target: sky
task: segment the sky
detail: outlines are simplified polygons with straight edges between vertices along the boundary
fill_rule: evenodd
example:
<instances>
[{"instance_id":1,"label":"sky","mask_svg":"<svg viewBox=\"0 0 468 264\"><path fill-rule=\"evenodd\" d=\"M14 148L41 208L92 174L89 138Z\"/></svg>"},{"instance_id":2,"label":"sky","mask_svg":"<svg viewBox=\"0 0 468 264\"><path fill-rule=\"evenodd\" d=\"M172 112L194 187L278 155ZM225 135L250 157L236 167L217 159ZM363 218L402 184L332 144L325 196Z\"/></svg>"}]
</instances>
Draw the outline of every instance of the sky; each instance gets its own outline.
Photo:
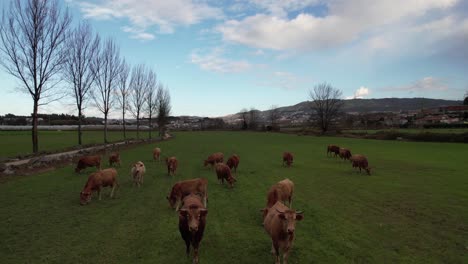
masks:
<instances>
[{"instance_id":1,"label":"sky","mask_svg":"<svg viewBox=\"0 0 468 264\"><path fill-rule=\"evenodd\" d=\"M168 87L171 95L173 115L221 116L238 112L243 108L269 109L272 105L283 106L291 105L310 99L309 92L315 85L326 82L343 91L343 98L423 97L461 100L468 88L468 0L233 0L229 1L215 0L60 0L61 5L68 8L75 24L86 19L103 38L111 37L119 44L121 55L132 65L143 63L155 70L159 81ZM0 114L10 113L28 115L32 112L32 100L29 95L17 91L18 81L0 68ZM40 107L39 112L76 114L72 98ZM84 112L86 116L102 116L90 103ZM110 117L118 118L119 112L114 107ZM0 9L8 9L8 0L0 4ZM70 88L68 84L60 83L63 89Z\"/></svg>"}]
</instances>

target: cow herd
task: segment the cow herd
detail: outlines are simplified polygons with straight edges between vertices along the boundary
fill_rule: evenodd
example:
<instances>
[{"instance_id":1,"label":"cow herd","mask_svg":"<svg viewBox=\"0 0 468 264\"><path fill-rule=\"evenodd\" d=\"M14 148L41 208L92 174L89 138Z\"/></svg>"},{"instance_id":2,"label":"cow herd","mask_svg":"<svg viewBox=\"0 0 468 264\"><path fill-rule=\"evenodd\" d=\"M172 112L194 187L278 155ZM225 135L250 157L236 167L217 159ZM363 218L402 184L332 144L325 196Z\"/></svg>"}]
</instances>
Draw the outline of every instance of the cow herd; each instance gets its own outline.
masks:
<instances>
[{"instance_id":1,"label":"cow herd","mask_svg":"<svg viewBox=\"0 0 468 264\"><path fill-rule=\"evenodd\" d=\"M335 145L328 145L327 148L327 156L330 156L339 157L343 160L349 160L351 163L353 168L358 168L360 173L364 169L369 176L371 173L371 167L369 167L368 161L366 156L360 154L356 154L352 155L350 150L345 148L340 148L339 146Z\"/></svg>"},{"instance_id":2,"label":"cow herd","mask_svg":"<svg viewBox=\"0 0 468 264\"><path fill-rule=\"evenodd\" d=\"M170 206L178 213L180 234L186 244L186 253L190 256L191 246L193 249L193 263L198 263L198 252L206 224L208 196L207 187L208 183L207 179L201 178L177 181L166 198ZM274 256L276 264L280 264L280 255L283 254L283 263L287 263L288 257L294 238L296 221L301 221L304 217L303 212L292 209L294 183L289 179L285 179L275 184L268 190L266 198L266 207L261 210L263 217L263 227L272 240L272 248L271 252ZM98 171L91 173L80 195L80 204L84 205L90 202L93 191L97 193L101 201L101 188L106 187L112 188L110 196L114 196L115 188L119 186L117 182L117 170L113 168L101 169L101 156L86 156L79 159L75 171L79 172L88 167L96 167ZM205 167L209 165L214 170L220 184L228 183L231 189L237 180L232 171L236 172L240 162L240 157L234 153L224 164L224 154L219 151L208 156L203 163ZM370 175L370 169L366 157L358 154L352 155L350 150L330 144L327 148L327 156L332 156L351 161L353 168L363 169ZM143 183L146 168L143 162L139 161L133 164L130 173L134 185L140 187ZM169 175L175 176L178 164L177 157L167 157L165 161ZM283 166L292 167L294 156L289 152L283 152ZM109 157L109 166L120 165L120 153L112 153ZM160 161L161 149L156 147L153 151L153 161Z\"/></svg>"}]
</instances>

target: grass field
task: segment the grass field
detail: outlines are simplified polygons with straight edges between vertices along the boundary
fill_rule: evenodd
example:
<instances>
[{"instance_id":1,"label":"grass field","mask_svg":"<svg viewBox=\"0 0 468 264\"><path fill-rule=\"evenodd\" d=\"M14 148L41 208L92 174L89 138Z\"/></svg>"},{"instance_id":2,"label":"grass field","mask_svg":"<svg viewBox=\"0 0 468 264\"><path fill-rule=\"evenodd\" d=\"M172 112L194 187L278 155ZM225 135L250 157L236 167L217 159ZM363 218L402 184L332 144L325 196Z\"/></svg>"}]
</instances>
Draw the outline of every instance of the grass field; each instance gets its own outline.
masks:
<instances>
[{"instance_id":1,"label":"grass field","mask_svg":"<svg viewBox=\"0 0 468 264\"><path fill-rule=\"evenodd\" d=\"M32 153L32 146L31 131L0 131L0 158L13 157L19 155L29 154ZM39 131L39 151L55 151L74 146L78 144L77 131ZM104 139L104 135L102 131L83 131L83 144L90 144L103 143ZM111 143L112 142L123 140L123 133L119 131L108 131L108 138ZM130 131L126 133L128 138L136 138L136 131ZM147 137L147 132L140 132L141 137Z\"/></svg>"},{"instance_id":2,"label":"grass field","mask_svg":"<svg viewBox=\"0 0 468 264\"><path fill-rule=\"evenodd\" d=\"M120 189L113 200L107 196L110 190L105 190L102 201L97 201L96 196L88 206L79 206L79 194L86 181L87 175L74 175L72 166L33 176L1 179L0 188L0 261L4 263L192 263L184 256L185 245L178 232L176 213L170 209L165 197L173 183L177 180L199 177L207 177L209 196L207 226L200 250L200 263L274 263L270 253L271 243L262 226L260 209L264 207L266 192L272 184L287 177L295 181L294 208L304 211L305 219L296 225L296 239L290 258L291 263L468 263L468 161L468 144L402 142L302 136L280 134L229 132L194 132L190 133L177 133L174 139L160 143L164 155L176 155L180 161L176 179L167 176L163 165L151 161L151 151L154 145L141 146L121 153L123 164L119 171ZM218 185L214 171L202 166L203 159L209 154L220 150L227 156L234 152L240 155L241 159L234 190ZM326 157L326 145L331 143L346 146L354 152L366 154L373 169L373 176L356 173L349 163ZM146 163L147 173L144 184L140 189L132 187L129 177L130 163L140 160ZM295 153L295 161L292 168L281 167L281 155L285 149Z\"/></svg>"}]
</instances>

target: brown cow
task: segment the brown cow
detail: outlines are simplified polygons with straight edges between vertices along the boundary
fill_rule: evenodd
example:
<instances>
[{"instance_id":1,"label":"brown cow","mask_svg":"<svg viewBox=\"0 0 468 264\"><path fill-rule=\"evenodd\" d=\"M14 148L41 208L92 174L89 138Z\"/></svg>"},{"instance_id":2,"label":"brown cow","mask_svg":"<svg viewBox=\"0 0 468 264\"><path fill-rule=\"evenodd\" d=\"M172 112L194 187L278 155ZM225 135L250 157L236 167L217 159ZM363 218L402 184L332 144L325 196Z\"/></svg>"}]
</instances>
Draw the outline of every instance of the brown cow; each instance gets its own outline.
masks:
<instances>
[{"instance_id":1,"label":"brown cow","mask_svg":"<svg viewBox=\"0 0 468 264\"><path fill-rule=\"evenodd\" d=\"M142 183L143 183L144 175L146 171L146 169L144 163L140 161L137 161L132 167L131 171L131 175L133 179L134 184L136 184L139 188Z\"/></svg>"},{"instance_id":2,"label":"brown cow","mask_svg":"<svg viewBox=\"0 0 468 264\"><path fill-rule=\"evenodd\" d=\"M153 150L153 160L155 160L156 162L156 160L160 161L160 159L161 149L157 147Z\"/></svg>"},{"instance_id":3,"label":"brown cow","mask_svg":"<svg viewBox=\"0 0 468 264\"><path fill-rule=\"evenodd\" d=\"M99 171L95 172L89 175L88 179L80 195L80 204L85 205L91 201L92 193L93 191L97 191L98 193L99 200L101 200L101 191L102 187L108 187L106 186L113 187L109 197L113 198L114 194L115 187L119 186L117 182L117 171L113 168L109 168Z\"/></svg>"},{"instance_id":4,"label":"brown cow","mask_svg":"<svg viewBox=\"0 0 468 264\"><path fill-rule=\"evenodd\" d=\"M208 211L204 205L202 204L201 199L198 195L192 194L185 197L183 201L183 207L179 211L179 230L182 237L186 244L186 253L188 257L190 254L190 245L192 245L194 252L193 259L193 263L199 263L198 255L198 251L201 240L202 240L206 223L206 216Z\"/></svg>"},{"instance_id":5,"label":"brown cow","mask_svg":"<svg viewBox=\"0 0 468 264\"><path fill-rule=\"evenodd\" d=\"M239 164L240 160L240 157L238 155L234 154L227 160L227 161L226 165L232 170L233 168L235 172L237 172L237 168Z\"/></svg>"},{"instance_id":6,"label":"brown cow","mask_svg":"<svg viewBox=\"0 0 468 264\"><path fill-rule=\"evenodd\" d=\"M205 161L204 159L204 164L205 168L208 164L211 164L211 168L212 167L217 163L223 162L224 160L224 154L220 152L216 152L218 153L214 153L209 156L208 157Z\"/></svg>"},{"instance_id":7,"label":"brown cow","mask_svg":"<svg viewBox=\"0 0 468 264\"><path fill-rule=\"evenodd\" d=\"M208 183L207 179L201 178L195 178L195 179L180 181L174 184L169 195L166 197L170 204L171 208L175 208L176 212L179 208L180 204L183 200L185 196L192 194L199 194L203 197L203 201L205 208L208 200L207 187L207 183Z\"/></svg>"},{"instance_id":8,"label":"brown cow","mask_svg":"<svg viewBox=\"0 0 468 264\"><path fill-rule=\"evenodd\" d=\"M178 162L176 158L177 157L168 157L170 158L166 158L166 163L168 172L168 176L169 175L175 176L175 172L176 172L178 166Z\"/></svg>"},{"instance_id":9,"label":"brown cow","mask_svg":"<svg viewBox=\"0 0 468 264\"><path fill-rule=\"evenodd\" d=\"M339 153L340 147L335 145L328 145L327 148L327 156L329 156L329 154L333 153L335 158L336 157L338 157L336 156L340 154Z\"/></svg>"},{"instance_id":10,"label":"brown cow","mask_svg":"<svg viewBox=\"0 0 468 264\"><path fill-rule=\"evenodd\" d=\"M290 208L292 205L292 199L294 191L294 183L290 180L287 178L283 180L282 180L270 187L270 188L267 195L267 204L265 208L261 210L263 213L263 219L265 218L268 212L269 208L271 208L276 202L281 201L283 202L288 201Z\"/></svg>"},{"instance_id":11,"label":"brown cow","mask_svg":"<svg viewBox=\"0 0 468 264\"><path fill-rule=\"evenodd\" d=\"M284 167L285 162L288 167L290 167L292 165L293 161L293 154L289 152L284 152L283 155L283 165Z\"/></svg>"},{"instance_id":12,"label":"brown cow","mask_svg":"<svg viewBox=\"0 0 468 264\"><path fill-rule=\"evenodd\" d=\"M96 156L85 156L80 158L75 169L75 172L79 173L83 170L88 167L93 167L95 166L97 170L100 170L101 161L101 157L98 155L94 155Z\"/></svg>"},{"instance_id":13,"label":"brown cow","mask_svg":"<svg viewBox=\"0 0 468 264\"><path fill-rule=\"evenodd\" d=\"M226 165L222 163L218 163L215 165L215 169L217 176L219 182L220 180L223 185L224 183L225 178L226 180L232 189L234 182L238 181L232 176L232 175L229 167Z\"/></svg>"},{"instance_id":14,"label":"brown cow","mask_svg":"<svg viewBox=\"0 0 468 264\"><path fill-rule=\"evenodd\" d=\"M364 155L356 154L350 158L350 160L352 163L352 167L355 168L359 168L360 173L362 168L363 169L368 173L366 174L371 175L370 171L371 167L368 166L368 162L367 158Z\"/></svg>"},{"instance_id":15,"label":"brown cow","mask_svg":"<svg viewBox=\"0 0 468 264\"><path fill-rule=\"evenodd\" d=\"M109 157L109 166L111 166L115 164L118 164L120 168L121 164L120 155L118 152L113 152L115 153L111 153L111 155Z\"/></svg>"},{"instance_id":16,"label":"brown cow","mask_svg":"<svg viewBox=\"0 0 468 264\"><path fill-rule=\"evenodd\" d=\"M339 151L339 157L343 160L349 160L352 155L349 149L344 148L340 148Z\"/></svg>"},{"instance_id":17,"label":"brown cow","mask_svg":"<svg viewBox=\"0 0 468 264\"><path fill-rule=\"evenodd\" d=\"M268 213L264 220L264 227L266 231L270 236L272 240L272 253L275 257L275 263L280 264L280 250L283 254L283 263L287 264L289 252L292 247L293 242L295 234L295 227L296 221L301 221L304 217L302 212L290 209L281 202L279 201L273 205L273 207L268 212Z\"/></svg>"}]
</instances>

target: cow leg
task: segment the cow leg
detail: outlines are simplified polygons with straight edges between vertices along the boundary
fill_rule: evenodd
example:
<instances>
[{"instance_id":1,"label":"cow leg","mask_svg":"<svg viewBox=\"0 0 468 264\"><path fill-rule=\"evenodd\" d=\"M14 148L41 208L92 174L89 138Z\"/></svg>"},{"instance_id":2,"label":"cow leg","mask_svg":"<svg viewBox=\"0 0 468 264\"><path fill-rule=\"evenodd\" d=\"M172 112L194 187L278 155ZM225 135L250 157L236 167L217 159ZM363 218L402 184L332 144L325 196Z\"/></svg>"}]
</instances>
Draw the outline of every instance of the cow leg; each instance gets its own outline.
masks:
<instances>
[{"instance_id":1,"label":"cow leg","mask_svg":"<svg viewBox=\"0 0 468 264\"><path fill-rule=\"evenodd\" d=\"M198 245L196 246L194 246L194 255L193 262L194 264L198 264L199 263L198 250Z\"/></svg>"},{"instance_id":2,"label":"cow leg","mask_svg":"<svg viewBox=\"0 0 468 264\"><path fill-rule=\"evenodd\" d=\"M115 183L112 187L111 194L110 192L110 197L113 198L114 196L114 191L116 186Z\"/></svg>"},{"instance_id":3,"label":"cow leg","mask_svg":"<svg viewBox=\"0 0 468 264\"><path fill-rule=\"evenodd\" d=\"M283 253L283 264L287 264L288 261L289 249L288 247Z\"/></svg>"},{"instance_id":4,"label":"cow leg","mask_svg":"<svg viewBox=\"0 0 468 264\"><path fill-rule=\"evenodd\" d=\"M188 258L190 254L190 240L188 239L185 240L186 246L186 254Z\"/></svg>"}]
</instances>

